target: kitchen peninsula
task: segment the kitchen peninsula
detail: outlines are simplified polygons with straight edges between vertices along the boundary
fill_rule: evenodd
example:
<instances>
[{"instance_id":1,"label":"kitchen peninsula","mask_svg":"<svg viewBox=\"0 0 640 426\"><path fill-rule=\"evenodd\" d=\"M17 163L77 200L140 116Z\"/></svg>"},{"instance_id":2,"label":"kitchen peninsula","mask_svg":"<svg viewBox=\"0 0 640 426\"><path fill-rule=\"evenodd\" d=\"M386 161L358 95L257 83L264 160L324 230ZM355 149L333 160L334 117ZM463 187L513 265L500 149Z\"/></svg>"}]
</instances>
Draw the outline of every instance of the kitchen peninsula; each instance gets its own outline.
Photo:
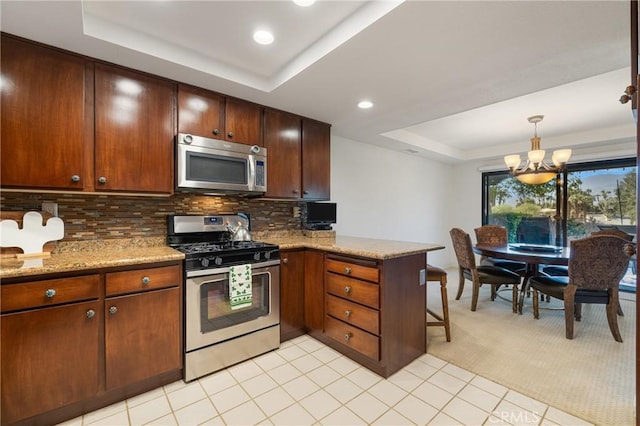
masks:
<instances>
[{"instance_id":1,"label":"kitchen peninsula","mask_svg":"<svg viewBox=\"0 0 640 426\"><path fill-rule=\"evenodd\" d=\"M266 241L280 245L281 252L281 341L307 333L380 375L388 377L427 351L425 326L426 302L425 274L428 252L443 249L442 245L332 235L321 232L310 232L303 236L293 234L277 236L268 234L260 237Z\"/></svg>"}]
</instances>

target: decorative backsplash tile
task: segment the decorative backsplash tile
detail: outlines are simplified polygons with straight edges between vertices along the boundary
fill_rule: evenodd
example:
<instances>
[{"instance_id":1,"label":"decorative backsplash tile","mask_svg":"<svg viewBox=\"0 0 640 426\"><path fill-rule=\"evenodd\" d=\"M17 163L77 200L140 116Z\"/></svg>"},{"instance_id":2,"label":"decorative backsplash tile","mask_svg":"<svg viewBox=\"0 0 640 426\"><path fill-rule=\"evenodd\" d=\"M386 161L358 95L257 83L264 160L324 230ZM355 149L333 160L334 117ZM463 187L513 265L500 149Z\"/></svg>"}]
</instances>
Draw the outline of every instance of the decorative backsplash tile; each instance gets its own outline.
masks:
<instances>
[{"instance_id":1,"label":"decorative backsplash tile","mask_svg":"<svg viewBox=\"0 0 640 426\"><path fill-rule=\"evenodd\" d=\"M166 238L166 215L173 214L246 213L250 215L252 232L283 231L301 230L303 217L293 217L292 211L293 207L300 207L303 212L305 203L301 202L264 200L265 199L228 196L222 197L185 193L176 194L170 197L156 197L74 194L46 194L3 191L0 195L0 211L19 211L40 210L43 201L57 203L59 217L64 221L65 229L64 241L74 241L121 238L159 237Z\"/></svg>"}]
</instances>

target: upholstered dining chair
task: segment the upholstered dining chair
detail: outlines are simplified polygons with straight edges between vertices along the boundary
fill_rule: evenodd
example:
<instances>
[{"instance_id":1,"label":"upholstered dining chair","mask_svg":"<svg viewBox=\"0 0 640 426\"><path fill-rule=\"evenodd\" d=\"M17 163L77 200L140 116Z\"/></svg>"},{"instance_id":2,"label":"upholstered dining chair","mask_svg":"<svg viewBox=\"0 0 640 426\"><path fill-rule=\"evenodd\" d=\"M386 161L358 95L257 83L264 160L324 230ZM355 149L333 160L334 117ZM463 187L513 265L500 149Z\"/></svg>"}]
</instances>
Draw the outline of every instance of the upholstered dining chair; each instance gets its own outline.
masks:
<instances>
[{"instance_id":1,"label":"upholstered dining chair","mask_svg":"<svg viewBox=\"0 0 640 426\"><path fill-rule=\"evenodd\" d=\"M540 292L564 301L566 338L573 339L574 329L574 320L581 321L581 303L606 304L606 311L609 328L616 341L623 342L618 326L616 312L619 306L618 291L618 286L627 269L630 257L635 251L632 244L626 240L612 235L592 235L588 237L570 242L570 256L568 270L568 276L540 276L531 278L530 285L533 290L533 309L535 318L539 319L539 309L538 296Z\"/></svg>"},{"instance_id":2,"label":"upholstered dining chair","mask_svg":"<svg viewBox=\"0 0 640 426\"><path fill-rule=\"evenodd\" d=\"M618 229L612 228L606 228L598 231L594 231L589 235L611 235L616 236L630 242L633 240L634 236ZM568 276L568 267L560 265L550 265L542 267L542 272L548 275L555 276ZM618 303L617 314L621 316L624 316L623 310ZM629 261L634 261L636 257L635 253Z\"/></svg>"},{"instance_id":3,"label":"upholstered dining chair","mask_svg":"<svg viewBox=\"0 0 640 426\"><path fill-rule=\"evenodd\" d=\"M477 244L489 246L503 246L508 244L508 232L506 227L492 224L488 224L474 229L476 237ZM526 273L526 263L520 262L512 261L488 257L483 255L480 259L480 265L491 265L510 270L517 273L522 276Z\"/></svg>"},{"instance_id":4,"label":"upholstered dining chair","mask_svg":"<svg viewBox=\"0 0 640 426\"><path fill-rule=\"evenodd\" d=\"M463 230L459 228L452 228L450 233L459 268L459 285L456 300L459 300L463 292L465 280L472 281L472 293L471 310L476 312L480 286L486 284L491 285L491 301L495 300L497 289L502 285L513 285L513 293L512 308L514 313L517 313L518 289L520 282L520 276L516 273L503 268L491 265L481 265L477 267L470 236Z\"/></svg>"}]
</instances>

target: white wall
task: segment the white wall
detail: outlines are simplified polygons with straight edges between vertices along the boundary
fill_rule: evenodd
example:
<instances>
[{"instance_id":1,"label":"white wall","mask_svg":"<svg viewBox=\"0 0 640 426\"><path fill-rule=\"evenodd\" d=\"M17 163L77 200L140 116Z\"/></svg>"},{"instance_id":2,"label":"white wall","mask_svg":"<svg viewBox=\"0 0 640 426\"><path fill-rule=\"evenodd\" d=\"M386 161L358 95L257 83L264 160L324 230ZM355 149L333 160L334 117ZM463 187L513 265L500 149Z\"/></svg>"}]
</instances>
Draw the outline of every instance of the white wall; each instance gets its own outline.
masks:
<instances>
[{"instance_id":1,"label":"white wall","mask_svg":"<svg viewBox=\"0 0 640 426\"><path fill-rule=\"evenodd\" d=\"M339 235L398 240L415 242L444 244L448 249L429 253L428 262L444 266L455 264L448 231L452 227L450 202L456 196L452 179L454 172L450 166L423 158L381 148L332 135L331 146L331 200L337 203L337 224L332 227ZM476 208L479 222L480 211Z\"/></svg>"}]
</instances>

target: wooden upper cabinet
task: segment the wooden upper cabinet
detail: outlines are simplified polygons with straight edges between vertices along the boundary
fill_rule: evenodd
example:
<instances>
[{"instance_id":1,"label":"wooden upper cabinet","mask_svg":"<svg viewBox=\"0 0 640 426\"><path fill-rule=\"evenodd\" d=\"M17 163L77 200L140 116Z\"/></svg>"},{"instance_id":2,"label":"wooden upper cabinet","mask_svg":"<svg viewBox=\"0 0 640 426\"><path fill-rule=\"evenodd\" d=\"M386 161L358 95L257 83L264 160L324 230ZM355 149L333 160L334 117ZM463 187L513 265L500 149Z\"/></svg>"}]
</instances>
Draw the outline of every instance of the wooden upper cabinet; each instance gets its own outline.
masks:
<instances>
[{"instance_id":1,"label":"wooden upper cabinet","mask_svg":"<svg viewBox=\"0 0 640 426\"><path fill-rule=\"evenodd\" d=\"M1 111L0 179L3 186L13 187L70 190L82 190L85 185L84 177L85 133L85 86L90 87L92 75L90 65L84 59L2 35L1 41Z\"/></svg>"},{"instance_id":2,"label":"wooden upper cabinet","mask_svg":"<svg viewBox=\"0 0 640 426\"><path fill-rule=\"evenodd\" d=\"M178 131L182 133L219 139L224 139L224 120L225 96L201 89L183 85L179 85L178 92Z\"/></svg>"},{"instance_id":3,"label":"wooden upper cabinet","mask_svg":"<svg viewBox=\"0 0 640 426\"><path fill-rule=\"evenodd\" d=\"M307 119L303 119L302 126L302 198L310 200L330 200L330 125L312 120Z\"/></svg>"},{"instance_id":4,"label":"wooden upper cabinet","mask_svg":"<svg viewBox=\"0 0 640 426\"><path fill-rule=\"evenodd\" d=\"M298 116L280 111L268 109L265 112L265 146L267 150L267 189L266 196L276 198L300 198L301 194L301 121Z\"/></svg>"},{"instance_id":5,"label":"wooden upper cabinet","mask_svg":"<svg viewBox=\"0 0 640 426\"><path fill-rule=\"evenodd\" d=\"M173 187L175 116L175 85L170 82L119 68L101 64L95 64L95 191L130 191L154 193L172 193Z\"/></svg>"},{"instance_id":6,"label":"wooden upper cabinet","mask_svg":"<svg viewBox=\"0 0 640 426\"><path fill-rule=\"evenodd\" d=\"M233 98L227 98L225 112L225 139L229 141L245 144L263 146L262 129L262 121L263 107L259 105Z\"/></svg>"},{"instance_id":7,"label":"wooden upper cabinet","mask_svg":"<svg viewBox=\"0 0 640 426\"><path fill-rule=\"evenodd\" d=\"M229 97L207 90L180 84L178 92L178 132L252 145L263 146L262 129L262 119L263 107L257 104Z\"/></svg>"}]
</instances>

